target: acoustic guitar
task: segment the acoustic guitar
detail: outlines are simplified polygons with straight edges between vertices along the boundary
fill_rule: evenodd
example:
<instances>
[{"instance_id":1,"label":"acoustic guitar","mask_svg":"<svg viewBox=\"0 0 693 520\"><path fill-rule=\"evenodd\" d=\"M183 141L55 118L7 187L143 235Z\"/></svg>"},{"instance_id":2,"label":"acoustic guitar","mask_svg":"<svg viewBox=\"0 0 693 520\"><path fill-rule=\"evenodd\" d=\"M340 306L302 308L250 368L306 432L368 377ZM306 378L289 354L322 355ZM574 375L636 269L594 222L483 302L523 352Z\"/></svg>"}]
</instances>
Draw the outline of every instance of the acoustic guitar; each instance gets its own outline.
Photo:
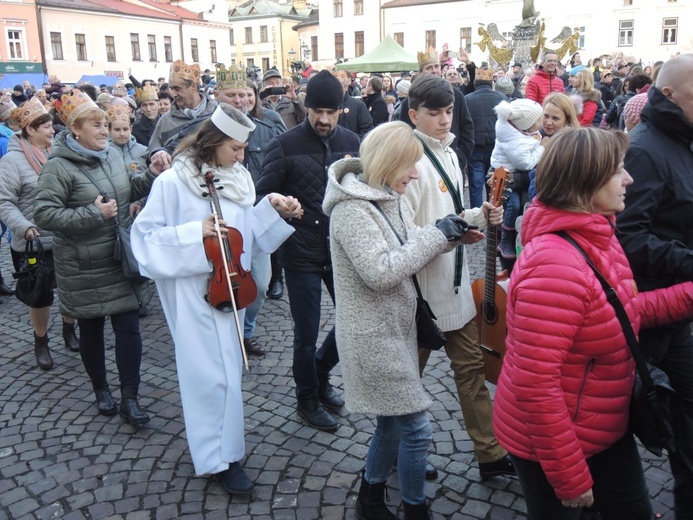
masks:
<instances>
[{"instance_id":1,"label":"acoustic guitar","mask_svg":"<svg viewBox=\"0 0 693 520\"><path fill-rule=\"evenodd\" d=\"M498 227L489 223L487 225L485 255L485 271L484 278L476 280L472 286L473 295L477 310L476 318L479 331L480 345L483 354L485 376L487 381L497 384L505 351L505 340L507 332L506 323L506 307L507 295L505 289L497 282L508 280L507 271L497 274L496 269L496 261L498 238ZM492 180L491 189L489 200L494 206L500 205L503 201L509 174L503 167L495 168Z\"/></svg>"}]
</instances>

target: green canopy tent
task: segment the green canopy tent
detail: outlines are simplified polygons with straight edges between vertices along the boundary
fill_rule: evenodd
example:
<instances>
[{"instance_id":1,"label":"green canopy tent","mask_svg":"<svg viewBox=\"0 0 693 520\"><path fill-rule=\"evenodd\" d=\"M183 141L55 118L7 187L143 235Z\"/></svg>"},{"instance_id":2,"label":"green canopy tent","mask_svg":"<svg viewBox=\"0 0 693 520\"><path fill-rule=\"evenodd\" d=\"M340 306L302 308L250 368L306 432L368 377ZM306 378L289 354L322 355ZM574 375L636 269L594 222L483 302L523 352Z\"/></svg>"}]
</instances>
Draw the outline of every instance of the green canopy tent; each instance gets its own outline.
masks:
<instances>
[{"instance_id":1,"label":"green canopy tent","mask_svg":"<svg viewBox=\"0 0 693 520\"><path fill-rule=\"evenodd\" d=\"M418 62L416 56L408 52L395 41L392 37L388 35L373 49L367 53L357 58L335 65L334 70L344 70L350 72L395 72L407 70L418 70Z\"/></svg>"}]
</instances>

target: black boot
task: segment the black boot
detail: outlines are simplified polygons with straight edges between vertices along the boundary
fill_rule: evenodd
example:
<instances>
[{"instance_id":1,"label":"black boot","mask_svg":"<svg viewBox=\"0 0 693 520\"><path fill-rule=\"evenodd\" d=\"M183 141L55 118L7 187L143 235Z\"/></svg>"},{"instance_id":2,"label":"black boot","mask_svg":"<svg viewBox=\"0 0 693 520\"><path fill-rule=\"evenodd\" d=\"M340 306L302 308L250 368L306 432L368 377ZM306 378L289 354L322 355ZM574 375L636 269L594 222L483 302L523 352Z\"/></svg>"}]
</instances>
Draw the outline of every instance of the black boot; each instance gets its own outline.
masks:
<instances>
[{"instance_id":1,"label":"black boot","mask_svg":"<svg viewBox=\"0 0 693 520\"><path fill-rule=\"evenodd\" d=\"M0 296L11 296L15 294L15 291L9 288L4 282L4 280L1 274L0 275Z\"/></svg>"},{"instance_id":2,"label":"black boot","mask_svg":"<svg viewBox=\"0 0 693 520\"><path fill-rule=\"evenodd\" d=\"M269 289L267 293L267 299L279 299L283 296L284 286L283 278L280 276L270 280Z\"/></svg>"},{"instance_id":3,"label":"black boot","mask_svg":"<svg viewBox=\"0 0 693 520\"><path fill-rule=\"evenodd\" d=\"M339 396L329 382L329 373L324 373L318 372L317 377L318 375L319 387L317 397L321 404L330 410L337 411L341 410L345 404L343 400Z\"/></svg>"},{"instance_id":4,"label":"black boot","mask_svg":"<svg viewBox=\"0 0 693 520\"><path fill-rule=\"evenodd\" d=\"M53 368L54 364L53 360L48 347L48 338L47 334L42 337L38 337L34 332L34 347L37 364L41 369L46 370Z\"/></svg>"},{"instance_id":5,"label":"black boot","mask_svg":"<svg viewBox=\"0 0 693 520\"><path fill-rule=\"evenodd\" d=\"M99 413L105 416L114 416L118 411L118 404L113 397L107 384L103 388L95 390L96 402Z\"/></svg>"},{"instance_id":6,"label":"black boot","mask_svg":"<svg viewBox=\"0 0 693 520\"><path fill-rule=\"evenodd\" d=\"M365 478L365 470L362 470L362 476L358 495L355 506L355 514L357 519L362 520L394 520L399 517L390 512L385 503L385 497L386 493L385 482L374 484L369 484Z\"/></svg>"},{"instance_id":7,"label":"black boot","mask_svg":"<svg viewBox=\"0 0 693 520\"><path fill-rule=\"evenodd\" d=\"M402 501L405 516L405 520L431 520L429 509L427 503L415 505Z\"/></svg>"},{"instance_id":8,"label":"black boot","mask_svg":"<svg viewBox=\"0 0 693 520\"><path fill-rule=\"evenodd\" d=\"M328 431L335 431L338 427L336 420L322 407L316 398L310 399L299 399L297 405L297 414L311 426L319 430Z\"/></svg>"},{"instance_id":9,"label":"black boot","mask_svg":"<svg viewBox=\"0 0 693 520\"><path fill-rule=\"evenodd\" d=\"M228 469L213 475L214 478L219 481L228 493L234 495L243 495L250 494L254 488L254 484L246 475L241 466L240 462L235 462L230 464Z\"/></svg>"},{"instance_id":10,"label":"black boot","mask_svg":"<svg viewBox=\"0 0 693 520\"><path fill-rule=\"evenodd\" d=\"M498 246L498 252L501 257L507 259L516 259L516 239L517 233L515 228L509 228L502 224L501 229L501 240Z\"/></svg>"},{"instance_id":11,"label":"black boot","mask_svg":"<svg viewBox=\"0 0 693 520\"><path fill-rule=\"evenodd\" d=\"M145 424L149 421L149 417L147 413L141 409L137 400L138 390L137 385L122 385L121 390L120 417L126 422L138 426Z\"/></svg>"},{"instance_id":12,"label":"black boot","mask_svg":"<svg viewBox=\"0 0 693 520\"><path fill-rule=\"evenodd\" d=\"M80 348L78 339L75 332L75 326L74 322L70 323L63 321L63 325L62 336L66 347L70 350L74 352L79 352Z\"/></svg>"}]
</instances>

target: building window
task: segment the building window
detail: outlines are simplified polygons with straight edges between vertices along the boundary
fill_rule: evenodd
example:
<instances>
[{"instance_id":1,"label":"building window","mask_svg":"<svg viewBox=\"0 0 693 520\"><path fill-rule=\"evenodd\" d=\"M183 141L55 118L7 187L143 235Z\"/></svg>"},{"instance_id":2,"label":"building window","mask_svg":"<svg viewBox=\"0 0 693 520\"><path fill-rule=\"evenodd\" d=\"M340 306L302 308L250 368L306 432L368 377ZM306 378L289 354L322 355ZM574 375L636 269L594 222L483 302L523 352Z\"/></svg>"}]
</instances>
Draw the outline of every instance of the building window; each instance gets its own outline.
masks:
<instances>
[{"instance_id":1,"label":"building window","mask_svg":"<svg viewBox=\"0 0 693 520\"><path fill-rule=\"evenodd\" d=\"M355 34L355 57L361 57L364 53L364 31L356 31Z\"/></svg>"},{"instance_id":2,"label":"building window","mask_svg":"<svg viewBox=\"0 0 693 520\"><path fill-rule=\"evenodd\" d=\"M55 60L63 60L63 53L61 37L61 33L51 32L50 34L51 48L54 61Z\"/></svg>"},{"instance_id":3,"label":"building window","mask_svg":"<svg viewBox=\"0 0 693 520\"><path fill-rule=\"evenodd\" d=\"M235 45L235 42L234 29L230 29L229 31L230 45L233 46Z\"/></svg>"},{"instance_id":4,"label":"building window","mask_svg":"<svg viewBox=\"0 0 693 520\"><path fill-rule=\"evenodd\" d=\"M335 33L334 39L335 51L335 59L339 60L344 57L344 42L343 33Z\"/></svg>"},{"instance_id":5,"label":"building window","mask_svg":"<svg viewBox=\"0 0 693 520\"><path fill-rule=\"evenodd\" d=\"M116 62L116 52L114 40L114 36L105 36L105 40L107 59L108 62Z\"/></svg>"},{"instance_id":6,"label":"building window","mask_svg":"<svg viewBox=\"0 0 693 520\"><path fill-rule=\"evenodd\" d=\"M252 27L246 27L245 30L245 43L248 44L253 43L253 40Z\"/></svg>"},{"instance_id":7,"label":"building window","mask_svg":"<svg viewBox=\"0 0 693 520\"><path fill-rule=\"evenodd\" d=\"M157 62L156 35L148 35L148 44L149 62Z\"/></svg>"},{"instance_id":8,"label":"building window","mask_svg":"<svg viewBox=\"0 0 693 520\"><path fill-rule=\"evenodd\" d=\"M354 0L354 15L363 15L363 0Z\"/></svg>"},{"instance_id":9,"label":"building window","mask_svg":"<svg viewBox=\"0 0 693 520\"><path fill-rule=\"evenodd\" d=\"M261 43L265 43L269 41L268 38L268 27L266 26L260 26L260 41Z\"/></svg>"},{"instance_id":10,"label":"building window","mask_svg":"<svg viewBox=\"0 0 693 520\"><path fill-rule=\"evenodd\" d=\"M165 58L166 62L172 62L173 60L172 47L172 40L170 36L164 36L164 44Z\"/></svg>"},{"instance_id":11,"label":"building window","mask_svg":"<svg viewBox=\"0 0 693 520\"><path fill-rule=\"evenodd\" d=\"M268 70L270 67L270 59L268 58L262 58L262 68L263 72Z\"/></svg>"},{"instance_id":12,"label":"building window","mask_svg":"<svg viewBox=\"0 0 693 520\"><path fill-rule=\"evenodd\" d=\"M246 68L254 67L254 58L247 58L246 61Z\"/></svg>"},{"instance_id":13,"label":"building window","mask_svg":"<svg viewBox=\"0 0 693 520\"><path fill-rule=\"evenodd\" d=\"M192 61L196 63L199 62L198 44L198 40L195 38L191 38L190 42L191 48L191 53Z\"/></svg>"},{"instance_id":14,"label":"building window","mask_svg":"<svg viewBox=\"0 0 693 520\"><path fill-rule=\"evenodd\" d=\"M217 51L216 40L210 40L210 52L211 62L215 64L217 63Z\"/></svg>"},{"instance_id":15,"label":"building window","mask_svg":"<svg viewBox=\"0 0 693 520\"><path fill-rule=\"evenodd\" d=\"M662 26L662 44L665 45L672 44L676 44L677 40L678 18L664 18Z\"/></svg>"},{"instance_id":16,"label":"building window","mask_svg":"<svg viewBox=\"0 0 693 520\"><path fill-rule=\"evenodd\" d=\"M472 40L471 35L472 27L461 27L460 30L460 48L464 50L469 53L472 49Z\"/></svg>"},{"instance_id":17,"label":"building window","mask_svg":"<svg viewBox=\"0 0 693 520\"><path fill-rule=\"evenodd\" d=\"M633 4L633 0L624 0L624 6L632 6Z\"/></svg>"},{"instance_id":18,"label":"building window","mask_svg":"<svg viewBox=\"0 0 693 520\"><path fill-rule=\"evenodd\" d=\"M579 26L574 28L575 31L578 31L579 35L580 35L578 41L578 46L581 50L585 48L585 26Z\"/></svg>"},{"instance_id":19,"label":"building window","mask_svg":"<svg viewBox=\"0 0 693 520\"><path fill-rule=\"evenodd\" d=\"M429 30L425 32L425 49L432 48L436 49L436 31L434 30Z\"/></svg>"},{"instance_id":20,"label":"building window","mask_svg":"<svg viewBox=\"0 0 693 520\"><path fill-rule=\"evenodd\" d=\"M24 58L23 49L22 35L22 31L9 29L7 31L7 38L9 50L9 59L14 60L20 60Z\"/></svg>"},{"instance_id":21,"label":"building window","mask_svg":"<svg viewBox=\"0 0 693 520\"><path fill-rule=\"evenodd\" d=\"M403 32L399 32L393 34L394 39L399 45L403 47L404 45L404 34Z\"/></svg>"},{"instance_id":22,"label":"building window","mask_svg":"<svg viewBox=\"0 0 693 520\"><path fill-rule=\"evenodd\" d=\"M75 39L77 59L79 61L87 61L86 43L84 34L75 34Z\"/></svg>"},{"instance_id":23,"label":"building window","mask_svg":"<svg viewBox=\"0 0 693 520\"><path fill-rule=\"evenodd\" d=\"M333 0L333 15L335 18L344 16L343 15L342 6L342 0Z\"/></svg>"},{"instance_id":24,"label":"building window","mask_svg":"<svg viewBox=\"0 0 693 520\"><path fill-rule=\"evenodd\" d=\"M311 55L313 60L319 60L318 53L318 37L316 36L311 36Z\"/></svg>"},{"instance_id":25,"label":"building window","mask_svg":"<svg viewBox=\"0 0 693 520\"><path fill-rule=\"evenodd\" d=\"M141 61L140 49L139 38L139 34L131 33L131 43L132 61Z\"/></svg>"},{"instance_id":26,"label":"building window","mask_svg":"<svg viewBox=\"0 0 693 520\"><path fill-rule=\"evenodd\" d=\"M634 20L623 20L619 22L619 37L618 46L632 46L633 44Z\"/></svg>"}]
</instances>

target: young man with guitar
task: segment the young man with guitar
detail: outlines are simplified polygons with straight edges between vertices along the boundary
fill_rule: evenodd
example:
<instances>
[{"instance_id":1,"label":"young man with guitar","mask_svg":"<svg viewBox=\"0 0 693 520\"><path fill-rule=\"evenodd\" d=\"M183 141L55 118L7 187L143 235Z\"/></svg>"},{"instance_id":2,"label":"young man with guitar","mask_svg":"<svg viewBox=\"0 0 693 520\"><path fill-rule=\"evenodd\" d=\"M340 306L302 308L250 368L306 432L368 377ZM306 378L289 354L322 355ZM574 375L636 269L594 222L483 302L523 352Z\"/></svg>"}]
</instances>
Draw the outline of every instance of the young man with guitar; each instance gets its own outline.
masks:
<instances>
[{"instance_id":1,"label":"young man with guitar","mask_svg":"<svg viewBox=\"0 0 693 520\"><path fill-rule=\"evenodd\" d=\"M506 452L498 443L493 432L491 399L485 384L484 367L475 317L476 309L472 294L464 246L459 246L454 253L443 255L431 262L417 275L424 297L429 303L440 327L448 339L445 349L451 364L467 431L472 439L482 478L514 473L514 468ZM420 176L418 182L412 183L405 196L413 211L415 224L420 226L452 213L459 214L470 224L485 228L487 224L498 225L502 222L503 209L486 202L479 208L464 210L462 203L463 178L456 155L449 146L456 137L450 132L455 96L451 85L440 76L426 75L417 79L410 89L408 114L415 127L415 133L424 146L424 155L416 165ZM422 373L431 350L419 349L420 369ZM471 236L464 243L477 242L478 238Z\"/></svg>"}]
</instances>

